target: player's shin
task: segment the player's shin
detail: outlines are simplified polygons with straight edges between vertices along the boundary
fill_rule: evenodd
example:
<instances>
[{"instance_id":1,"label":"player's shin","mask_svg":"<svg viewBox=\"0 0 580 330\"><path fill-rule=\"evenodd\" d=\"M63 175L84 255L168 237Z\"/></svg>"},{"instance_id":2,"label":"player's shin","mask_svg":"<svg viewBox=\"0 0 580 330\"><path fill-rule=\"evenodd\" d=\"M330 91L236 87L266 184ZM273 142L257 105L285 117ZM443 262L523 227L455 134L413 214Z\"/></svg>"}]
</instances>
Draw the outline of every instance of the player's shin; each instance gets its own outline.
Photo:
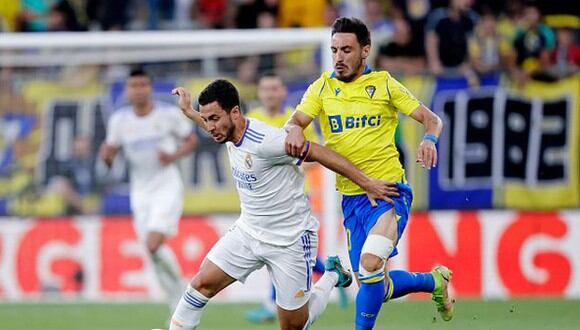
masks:
<instances>
[{"instance_id":1,"label":"player's shin","mask_svg":"<svg viewBox=\"0 0 580 330\"><path fill-rule=\"evenodd\" d=\"M357 330L365 330L373 328L384 298L385 289L385 285L384 281L385 275L384 271L385 261L392 251L394 247L393 241L388 238L381 235L372 234L367 237L362 248L361 255L362 256L359 276L360 288L356 298L356 314L355 321Z\"/></svg>"},{"instance_id":2,"label":"player's shin","mask_svg":"<svg viewBox=\"0 0 580 330\"><path fill-rule=\"evenodd\" d=\"M200 322L203 310L209 299L193 288L189 284L188 286L176 307L171 319L169 330L194 330Z\"/></svg>"},{"instance_id":3,"label":"player's shin","mask_svg":"<svg viewBox=\"0 0 580 330\"><path fill-rule=\"evenodd\" d=\"M184 285L182 281L180 268L173 252L165 245L161 245L157 251L152 256L153 265L158 279L169 299L170 308L173 310L178 301L183 289Z\"/></svg>"},{"instance_id":4,"label":"player's shin","mask_svg":"<svg viewBox=\"0 0 580 330\"><path fill-rule=\"evenodd\" d=\"M322 276L314 286L309 300L309 318L305 328L306 329L322 314L327 307L331 292L337 283L339 277L337 273L333 272L325 272Z\"/></svg>"},{"instance_id":5,"label":"player's shin","mask_svg":"<svg viewBox=\"0 0 580 330\"><path fill-rule=\"evenodd\" d=\"M419 292L432 293L435 285L433 275L430 273L416 273L399 270L394 270L389 272L390 284L391 287L388 289L384 300L386 301L404 296L411 293Z\"/></svg>"}]
</instances>

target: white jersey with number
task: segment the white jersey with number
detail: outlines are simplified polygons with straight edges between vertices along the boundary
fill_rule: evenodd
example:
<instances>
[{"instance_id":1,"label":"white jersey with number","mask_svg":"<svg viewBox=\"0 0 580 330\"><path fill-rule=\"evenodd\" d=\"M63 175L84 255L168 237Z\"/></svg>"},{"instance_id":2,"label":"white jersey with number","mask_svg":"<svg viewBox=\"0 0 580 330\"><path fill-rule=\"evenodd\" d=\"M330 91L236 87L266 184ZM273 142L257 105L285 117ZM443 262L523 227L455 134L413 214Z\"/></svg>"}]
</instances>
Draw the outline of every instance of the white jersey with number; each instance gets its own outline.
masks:
<instances>
[{"instance_id":1,"label":"white jersey with number","mask_svg":"<svg viewBox=\"0 0 580 330\"><path fill-rule=\"evenodd\" d=\"M312 215L309 202L304 190L304 175L302 170L299 166L303 159L296 158L289 156L285 153L285 139L287 134L284 129L275 128L255 119L247 119L245 132L238 145L228 141L227 148L234 182L239 193L241 204L241 215L237 222L238 226L255 239L269 244L281 246L288 246L299 240L305 231L318 231L318 221Z\"/></svg>"},{"instance_id":2,"label":"white jersey with number","mask_svg":"<svg viewBox=\"0 0 580 330\"><path fill-rule=\"evenodd\" d=\"M149 201L151 196L162 194L177 193L178 198L182 198L183 185L177 165L173 163L165 166L159 160L159 152L174 153L183 139L192 133L192 124L185 119L178 108L168 103L155 103L153 111L144 116L137 116L130 105L114 112L109 121L106 142L111 145L121 147L129 167L131 194L131 201L135 211L135 204L143 204Z\"/></svg>"}]
</instances>

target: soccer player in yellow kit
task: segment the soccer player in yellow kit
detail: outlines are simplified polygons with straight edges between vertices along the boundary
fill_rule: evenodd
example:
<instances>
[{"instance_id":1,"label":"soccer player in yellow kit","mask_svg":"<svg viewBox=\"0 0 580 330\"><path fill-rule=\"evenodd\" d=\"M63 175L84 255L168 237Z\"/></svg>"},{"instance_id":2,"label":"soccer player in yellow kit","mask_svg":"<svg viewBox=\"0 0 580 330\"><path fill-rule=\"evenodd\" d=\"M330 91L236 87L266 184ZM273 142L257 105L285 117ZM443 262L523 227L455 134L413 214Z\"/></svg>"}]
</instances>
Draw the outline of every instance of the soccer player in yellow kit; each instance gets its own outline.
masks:
<instances>
[{"instance_id":1,"label":"soccer player in yellow kit","mask_svg":"<svg viewBox=\"0 0 580 330\"><path fill-rule=\"evenodd\" d=\"M315 117L319 117L323 135L327 146L351 161L370 177L398 183L399 196L393 199L393 204L382 201L370 202L360 187L343 176L337 176L337 189L343 195L342 208L347 235L350 261L360 286L356 299L356 330L372 329L383 302L415 292L430 292L444 321L449 321L453 317L454 301L450 299L447 291L452 272L444 266L437 266L429 273L415 273L399 270L387 272L387 260L397 254L396 246L402 235L407 222L412 201L412 191L406 181L404 170L400 162L394 140L399 111L424 125L426 133L418 149L416 161L428 170L437 164L437 153L436 144L442 129L442 120L420 102L403 86L386 71L372 71L366 64L371 45L369 30L363 22L354 18L339 18L333 23L331 46L334 71L325 73L309 87L286 127L289 134L286 140L287 152L297 156L304 151L305 141L303 130Z\"/></svg>"}]
</instances>

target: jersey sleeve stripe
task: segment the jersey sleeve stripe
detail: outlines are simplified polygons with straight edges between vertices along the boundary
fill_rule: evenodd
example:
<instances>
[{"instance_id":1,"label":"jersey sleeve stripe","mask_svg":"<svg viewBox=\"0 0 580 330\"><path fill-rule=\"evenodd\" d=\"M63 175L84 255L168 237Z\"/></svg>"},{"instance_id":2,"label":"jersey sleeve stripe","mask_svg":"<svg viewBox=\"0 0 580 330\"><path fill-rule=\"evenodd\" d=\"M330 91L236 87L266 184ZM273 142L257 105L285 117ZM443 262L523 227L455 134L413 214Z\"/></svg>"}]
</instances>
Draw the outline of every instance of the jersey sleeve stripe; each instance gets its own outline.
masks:
<instances>
[{"instance_id":1,"label":"jersey sleeve stripe","mask_svg":"<svg viewBox=\"0 0 580 330\"><path fill-rule=\"evenodd\" d=\"M300 157L297 162L296 165L301 165L303 162L307 157L310 151L311 144L310 141L307 141L307 145L306 150Z\"/></svg>"},{"instance_id":2,"label":"jersey sleeve stripe","mask_svg":"<svg viewBox=\"0 0 580 330\"><path fill-rule=\"evenodd\" d=\"M248 128L247 129L247 133L250 134L250 133L258 137L262 137L262 139L265 135L266 134L260 133L252 129Z\"/></svg>"},{"instance_id":3,"label":"jersey sleeve stripe","mask_svg":"<svg viewBox=\"0 0 580 330\"><path fill-rule=\"evenodd\" d=\"M246 135L245 137L246 139L254 142L259 144L263 142L263 139L259 139L251 136L252 135Z\"/></svg>"}]
</instances>

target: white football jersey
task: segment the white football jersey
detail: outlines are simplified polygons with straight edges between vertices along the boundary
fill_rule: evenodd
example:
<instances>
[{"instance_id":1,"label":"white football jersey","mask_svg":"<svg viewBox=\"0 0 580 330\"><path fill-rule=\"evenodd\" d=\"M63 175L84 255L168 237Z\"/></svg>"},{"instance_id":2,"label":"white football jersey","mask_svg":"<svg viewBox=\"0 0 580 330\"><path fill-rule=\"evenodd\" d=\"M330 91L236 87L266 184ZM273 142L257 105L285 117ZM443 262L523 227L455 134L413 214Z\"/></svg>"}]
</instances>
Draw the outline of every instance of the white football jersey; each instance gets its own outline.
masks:
<instances>
[{"instance_id":1,"label":"white football jersey","mask_svg":"<svg viewBox=\"0 0 580 330\"><path fill-rule=\"evenodd\" d=\"M304 160L288 156L285 151L285 139L287 134L284 129L273 127L254 119L247 119L245 132L238 145L227 141L227 147L234 183L239 193L241 204L241 215L237 222L238 226L254 238L265 243L281 246L288 246L297 241L306 230L318 231L318 221L312 215L308 198L304 190L304 174L299 164Z\"/></svg>"},{"instance_id":2,"label":"white football jersey","mask_svg":"<svg viewBox=\"0 0 580 330\"><path fill-rule=\"evenodd\" d=\"M164 151L168 153L175 152L182 140L190 134L192 130L191 122L185 118L177 107L167 103L155 103L154 110L145 116L137 116L131 106L124 107L114 112L109 121L106 140L107 144L122 148L129 167L131 194L131 202L141 202L145 200L156 192L177 192L180 199L183 185L178 168L175 162L164 167L159 160L159 152Z\"/></svg>"}]
</instances>

